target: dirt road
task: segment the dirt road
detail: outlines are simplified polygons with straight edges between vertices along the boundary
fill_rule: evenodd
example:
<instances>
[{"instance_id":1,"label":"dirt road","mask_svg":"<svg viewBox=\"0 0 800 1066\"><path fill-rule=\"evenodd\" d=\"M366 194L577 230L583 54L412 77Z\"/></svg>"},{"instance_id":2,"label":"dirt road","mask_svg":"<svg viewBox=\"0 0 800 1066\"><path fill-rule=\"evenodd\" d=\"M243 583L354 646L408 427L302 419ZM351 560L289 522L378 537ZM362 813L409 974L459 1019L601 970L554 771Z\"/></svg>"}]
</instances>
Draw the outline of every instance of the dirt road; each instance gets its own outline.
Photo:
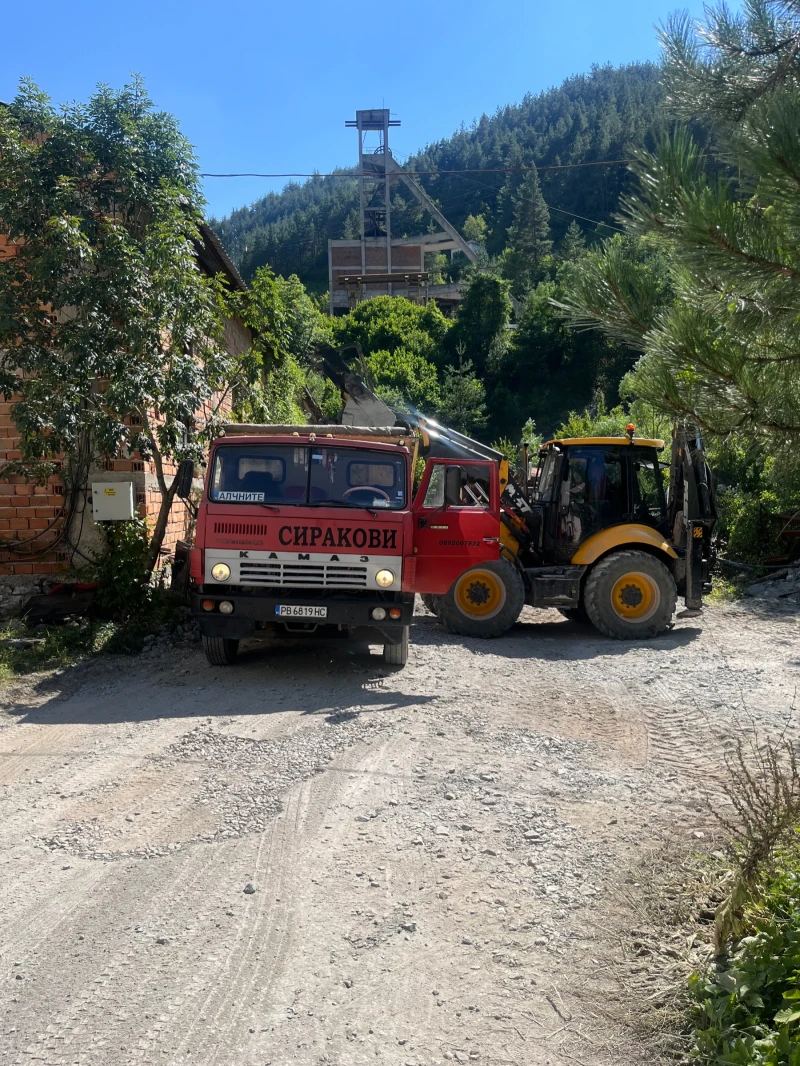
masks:
<instances>
[{"instance_id":1,"label":"dirt road","mask_svg":"<svg viewBox=\"0 0 800 1066\"><path fill-rule=\"evenodd\" d=\"M551 614L528 611L509 636L492 642L451 639L424 610L416 620L410 666L394 672L364 648L343 643L252 646L235 668L209 668L196 643L156 649L136 660L100 660L72 672L6 688L0 728L0 1058L2 1064L196 1064L200 1066L286 1066L471 1062L528 1066L595 1066L645 1061L636 1033L621 1024L632 969L623 965L635 924L635 869L652 849L711 845L713 830L703 804L706 773L719 766L722 744L740 728L775 729L791 709L800 675L800 620L796 614L739 605L707 609L702 628L688 620L655 642L615 643Z\"/></svg>"}]
</instances>

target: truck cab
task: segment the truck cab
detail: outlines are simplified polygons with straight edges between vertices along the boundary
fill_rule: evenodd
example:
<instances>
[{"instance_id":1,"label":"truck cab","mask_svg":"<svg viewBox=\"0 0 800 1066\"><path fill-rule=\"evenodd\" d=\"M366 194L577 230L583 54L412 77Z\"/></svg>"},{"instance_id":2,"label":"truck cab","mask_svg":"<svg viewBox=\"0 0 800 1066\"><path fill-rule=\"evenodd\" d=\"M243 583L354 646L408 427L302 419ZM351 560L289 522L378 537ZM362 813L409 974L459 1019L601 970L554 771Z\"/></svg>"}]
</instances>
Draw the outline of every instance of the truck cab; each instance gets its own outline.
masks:
<instances>
[{"instance_id":1,"label":"truck cab","mask_svg":"<svg viewBox=\"0 0 800 1066\"><path fill-rule=\"evenodd\" d=\"M402 666L407 656L408 632L414 601L407 574L413 570L410 509L413 443L402 429L348 432L348 427L331 427L337 436L314 427L252 427L232 426L211 447L191 564L193 612L198 619L208 660L219 666L234 661L240 640L261 631L276 630L283 634L347 635L355 639L383 645L385 661Z\"/></svg>"}]
</instances>

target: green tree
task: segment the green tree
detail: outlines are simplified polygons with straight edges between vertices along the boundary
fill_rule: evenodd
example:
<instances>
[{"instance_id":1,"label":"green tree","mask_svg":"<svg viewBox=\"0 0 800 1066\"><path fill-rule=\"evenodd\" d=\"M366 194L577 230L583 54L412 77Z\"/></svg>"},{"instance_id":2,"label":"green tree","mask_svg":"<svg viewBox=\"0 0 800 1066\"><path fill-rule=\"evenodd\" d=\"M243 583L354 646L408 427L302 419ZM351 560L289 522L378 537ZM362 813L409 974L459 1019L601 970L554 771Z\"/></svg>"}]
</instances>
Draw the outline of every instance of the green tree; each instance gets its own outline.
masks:
<instances>
[{"instance_id":1,"label":"green tree","mask_svg":"<svg viewBox=\"0 0 800 1066\"><path fill-rule=\"evenodd\" d=\"M661 138L653 152L640 152L634 168L639 184L624 203L628 230L658 241L669 262L673 299L663 302L663 292L648 272L635 269L612 247L586 263L565 306L573 325L597 324L644 353L632 378L638 395L675 416L688 418L719 436L736 433L767 436L775 447L800 436L800 358L797 351L796 324L800 301L800 78L800 9L797 4L764 0L735 17L720 6L706 11L706 24L697 30L683 17L673 19L662 32L668 102L681 117L700 114L712 121L720 157L736 167L721 169L685 128Z\"/></svg>"},{"instance_id":2,"label":"green tree","mask_svg":"<svg viewBox=\"0 0 800 1066\"><path fill-rule=\"evenodd\" d=\"M537 171L533 168L526 175L513 197L513 222L508 232L508 245L502 259L505 276L511 280L515 295L522 296L543 276L545 263L552 250L552 240L550 234L550 213L542 193Z\"/></svg>"},{"instance_id":3,"label":"green tree","mask_svg":"<svg viewBox=\"0 0 800 1066\"><path fill-rule=\"evenodd\" d=\"M488 227L486 220L482 214L475 215L469 214L465 220L462 229L464 238L468 241L472 241L480 245L485 244L486 240Z\"/></svg>"},{"instance_id":4,"label":"green tree","mask_svg":"<svg viewBox=\"0 0 800 1066\"><path fill-rule=\"evenodd\" d=\"M457 313L456 319L446 338L440 362L445 358L452 362L463 354L471 363L479 375L484 373L493 350L509 323L511 307L507 284L501 279L489 273L476 272L472 276Z\"/></svg>"},{"instance_id":5,"label":"green tree","mask_svg":"<svg viewBox=\"0 0 800 1066\"><path fill-rule=\"evenodd\" d=\"M316 349L321 345L332 343L332 328L330 318L320 310L319 306L309 295L297 275L293 274L289 278L276 278L278 294L286 314L285 324L288 334L286 339L288 350L302 365L308 366L313 363Z\"/></svg>"},{"instance_id":6,"label":"green tree","mask_svg":"<svg viewBox=\"0 0 800 1066\"><path fill-rule=\"evenodd\" d=\"M378 394L390 404L401 408L418 407L425 413L433 415L439 407L440 391L436 366L421 356L400 348L393 351L377 351L367 357L367 365L375 380Z\"/></svg>"},{"instance_id":7,"label":"green tree","mask_svg":"<svg viewBox=\"0 0 800 1066\"><path fill-rule=\"evenodd\" d=\"M486 425L487 420L484 388L480 380L474 375L471 360L463 361L463 353L459 353L459 365L446 367L442 392L441 417L443 423L462 433L470 434L478 431Z\"/></svg>"},{"instance_id":8,"label":"green tree","mask_svg":"<svg viewBox=\"0 0 800 1066\"><path fill-rule=\"evenodd\" d=\"M490 366L486 376L490 431L497 435L513 435L529 415L547 433L552 433L571 411L589 405L595 392L602 391L616 404L619 399L619 383L633 365L636 357L625 345L609 340L596 330L575 331L568 328L553 305L563 293L562 275L569 276L572 262L560 268L554 281L542 282L532 291L523 307L516 329L510 333L510 342L497 361Z\"/></svg>"},{"instance_id":9,"label":"green tree","mask_svg":"<svg viewBox=\"0 0 800 1066\"><path fill-rule=\"evenodd\" d=\"M21 436L22 470L34 474L37 464L64 455L69 470L80 455L84 479L88 463L136 450L154 462L162 502L144 565L151 569L157 560L176 486L167 476L166 462L201 456L203 444L214 431L220 404L248 374L247 362L229 356L222 336L232 297L220 280L202 274L192 246L200 240L201 201L195 158L172 116L155 110L139 79L119 90L102 87L84 104L72 104L57 111L32 82L24 82L9 108L0 108L0 216L3 233L17 244L17 255L0 260L0 349L7 350L0 372L0 390L15 401L13 415Z\"/></svg>"},{"instance_id":10,"label":"green tree","mask_svg":"<svg viewBox=\"0 0 800 1066\"><path fill-rule=\"evenodd\" d=\"M401 297L381 296L361 302L348 315L332 320L335 344L342 345L358 341L366 357L377 351L395 352L401 349L434 363L438 358L441 345L448 331L449 323L435 303L422 306Z\"/></svg>"},{"instance_id":11,"label":"green tree","mask_svg":"<svg viewBox=\"0 0 800 1066\"><path fill-rule=\"evenodd\" d=\"M579 260L586 254L586 242L584 233L579 224L573 219L570 223L562 240L559 249L559 258L564 262L574 262Z\"/></svg>"}]
</instances>

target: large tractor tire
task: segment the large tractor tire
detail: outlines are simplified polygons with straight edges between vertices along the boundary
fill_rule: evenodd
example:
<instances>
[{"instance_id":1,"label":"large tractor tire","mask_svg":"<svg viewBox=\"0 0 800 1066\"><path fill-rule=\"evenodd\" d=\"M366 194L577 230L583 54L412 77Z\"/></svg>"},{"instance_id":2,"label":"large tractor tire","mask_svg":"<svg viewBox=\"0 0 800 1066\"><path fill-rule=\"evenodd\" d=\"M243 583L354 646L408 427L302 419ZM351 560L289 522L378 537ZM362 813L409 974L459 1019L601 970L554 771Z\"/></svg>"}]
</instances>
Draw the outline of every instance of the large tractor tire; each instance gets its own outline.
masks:
<instances>
[{"instance_id":1,"label":"large tractor tire","mask_svg":"<svg viewBox=\"0 0 800 1066\"><path fill-rule=\"evenodd\" d=\"M400 644L385 644L383 647L383 654L384 664L396 666L404 666L407 664L409 648L409 626L404 626Z\"/></svg>"},{"instance_id":2,"label":"large tractor tire","mask_svg":"<svg viewBox=\"0 0 800 1066\"><path fill-rule=\"evenodd\" d=\"M231 665L235 662L238 654L239 640L219 637L208 637L204 636L202 640L204 652L209 663L215 666Z\"/></svg>"},{"instance_id":3,"label":"large tractor tire","mask_svg":"<svg viewBox=\"0 0 800 1066\"><path fill-rule=\"evenodd\" d=\"M674 614L677 596L675 580L666 565L657 558L643 551L625 550L607 556L594 566L586 578L584 590L584 605L590 621L602 633L615 639L645 639L654 637L666 630Z\"/></svg>"},{"instance_id":4,"label":"large tractor tire","mask_svg":"<svg viewBox=\"0 0 800 1066\"><path fill-rule=\"evenodd\" d=\"M500 559L471 568L460 576L445 595L436 597L437 617L451 633L464 636L488 638L496 637L507 631L518 619L524 603L524 587L522 578L517 569L506 559Z\"/></svg>"}]
</instances>

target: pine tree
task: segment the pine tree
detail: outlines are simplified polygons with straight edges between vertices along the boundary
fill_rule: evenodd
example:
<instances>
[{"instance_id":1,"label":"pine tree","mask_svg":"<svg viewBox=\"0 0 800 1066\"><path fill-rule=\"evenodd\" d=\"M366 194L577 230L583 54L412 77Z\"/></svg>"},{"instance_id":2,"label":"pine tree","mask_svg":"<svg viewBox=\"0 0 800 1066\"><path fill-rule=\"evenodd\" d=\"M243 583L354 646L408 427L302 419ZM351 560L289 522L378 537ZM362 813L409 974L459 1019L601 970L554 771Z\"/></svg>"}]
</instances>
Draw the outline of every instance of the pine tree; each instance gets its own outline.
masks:
<instances>
[{"instance_id":1,"label":"pine tree","mask_svg":"<svg viewBox=\"0 0 800 1066\"><path fill-rule=\"evenodd\" d=\"M441 418L445 424L461 433L470 434L486 425L487 419L484 388L480 380L474 375L472 361L463 361L463 350L459 355L458 367L448 367L445 371L445 378L442 390Z\"/></svg>"},{"instance_id":2,"label":"pine tree","mask_svg":"<svg viewBox=\"0 0 800 1066\"><path fill-rule=\"evenodd\" d=\"M572 262L578 260L585 254L586 248L586 243L583 231L576 221L572 220L569 225L561 243L559 250L559 256L562 261L567 262Z\"/></svg>"},{"instance_id":3,"label":"pine tree","mask_svg":"<svg viewBox=\"0 0 800 1066\"><path fill-rule=\"evenodd\" d=\"M618 241L607 241L602 255L589 254L575 273L573 289L563 306L575 326L597 325L645 353L633 374L637 394L662 409L721 435L767 436L777 445L800 438L800 356L797 343L797 318L800 307L800 55L800 4L763 0L735 18L722 8L706 10L706 25L696 30L685 18L675 18L663 32L669 102L683 118L698 113L713 121L719 158L734 165L722 172L718 159L709 160L686 128L662 137L653 152L640 152L634 169L639 179L638 189L623 202L628 230L661 247L669 263L671 295L653 275L626 258Z\"/></svg>"},{"instance_id":4,"label":"pine tree","mask_svg":"<svg viewBox=\"0 0 800 1066\"><path fill-rule=\"evenodd\" d=\"M533 169L527 173L513 199L514 208L513 222L508 234L509 244L504 259L504 271L512 282L516 295L522 295L542 277L545 258L550 254L552 247L550 232L550 213L541 191L537 171Z\"/></svg>"}]
</instances>

